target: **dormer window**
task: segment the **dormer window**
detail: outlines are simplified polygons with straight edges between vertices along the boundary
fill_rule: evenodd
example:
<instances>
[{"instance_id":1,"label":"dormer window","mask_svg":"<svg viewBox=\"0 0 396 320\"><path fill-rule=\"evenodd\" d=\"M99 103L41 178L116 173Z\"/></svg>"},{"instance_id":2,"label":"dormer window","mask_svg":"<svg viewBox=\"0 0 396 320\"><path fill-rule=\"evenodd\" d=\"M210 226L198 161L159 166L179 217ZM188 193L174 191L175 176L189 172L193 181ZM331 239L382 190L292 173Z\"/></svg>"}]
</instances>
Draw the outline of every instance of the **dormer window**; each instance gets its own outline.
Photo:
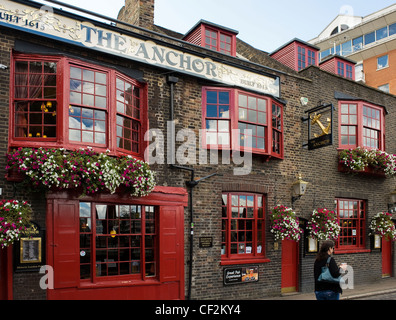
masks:
<instances>
[{"instance_id":1,"label":"dormer window","mask_svg":"<svg viewBox=\"0 0 396 320\"><path fill-rule=\"evenodd\" d=\"M293 69L293 70L300 71L312 65L317 66L318 64L318 56L319 48L315 47L310 44L298 39L294 39L269 55L277 60L283 64Z\"/></svg>"},{"instance_id":2,"label":"dormer window","mask_svg":"<svg viewBox=\"0 0 396 320\"><path fill-rule=\"evenodd\" d=\"M323 70L336 74L340 76L351 80L355 80L355 63L352 61L343 57L336 55L329 57L321 62L319 66Z\"/></svg>"},{"instance_id":3,"label":"dormer window","mask_svg":"<svg viewBox=\"0 0 396 320\"><path fill-rule=\"evenodd\" d=\"M237 31L214 24L210 22L201 20L198 24L193 27L185 36L183 39L184 40L203 47L232 56L236 56L236 36L238 33Z\"/></svg>"}]
</instances>

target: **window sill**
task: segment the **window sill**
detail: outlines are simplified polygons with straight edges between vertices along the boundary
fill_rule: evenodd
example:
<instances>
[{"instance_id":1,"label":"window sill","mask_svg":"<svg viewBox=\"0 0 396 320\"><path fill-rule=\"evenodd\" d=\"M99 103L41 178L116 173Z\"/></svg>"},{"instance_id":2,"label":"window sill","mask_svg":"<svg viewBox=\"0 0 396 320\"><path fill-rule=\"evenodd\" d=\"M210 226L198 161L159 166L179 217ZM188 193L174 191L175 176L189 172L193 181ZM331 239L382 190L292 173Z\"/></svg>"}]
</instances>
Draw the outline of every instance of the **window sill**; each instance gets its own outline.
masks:
<instances>
[{"instance_id":1,"label":"window sill","mask_svg":"<svg viewBox=\"0 0 396 320\"><path fill-rule=\"evenodd\" d=\"M254 258L240 259L236 259L222 260L220 263L221 266L234 265L253 264L262 263L266 263L271 262L271 260L263 257L264 258Z\"/></svg>"},{"instance_id":2,"label":"window sill","mask_svg":"<svg viewBox=\"0 0 396 320\"><path fill-rule=\"evenodd\" d=\"M368 253L372 251L370 249L360 248L338 249L336 247L334 254L336 255L343 254L360 253Z\"/></svg>"},{"instance_id":3,"label":"window sill","mask_svg":"<svg viewBox=\"0 0 396 320\"><path fill-rule=\"evenodd\" d=\"M120 280L101 280L94 283L93 282L81 280L80 285L79 287L83 289L111 288L120 287L136 286L155 285L159 285L162 283L156 279L150 279L145 281L139 280L122 280L118 279Z\"/></svg>"}]
</instances>

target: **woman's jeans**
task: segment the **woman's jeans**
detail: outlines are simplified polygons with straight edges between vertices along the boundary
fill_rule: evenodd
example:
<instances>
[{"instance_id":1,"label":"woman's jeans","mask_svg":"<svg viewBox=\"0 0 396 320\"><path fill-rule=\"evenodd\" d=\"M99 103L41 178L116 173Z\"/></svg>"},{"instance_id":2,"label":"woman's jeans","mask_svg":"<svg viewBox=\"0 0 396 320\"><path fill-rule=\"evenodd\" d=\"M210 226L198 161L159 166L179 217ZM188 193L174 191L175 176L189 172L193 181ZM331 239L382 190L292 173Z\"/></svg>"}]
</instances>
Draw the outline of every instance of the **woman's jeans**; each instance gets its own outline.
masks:
<instances>
[{"instance_id":1,"label":"woman's jeans","mask_svg":"<svg viewBox=\"0 0 396 320\"><path fill-rule=\"evenodd\" d=\"M317 300L339 300L340 296L340 294L336 292L329 290L325 291L315 291L315 293Z\"/></svg>"}]
</instances>

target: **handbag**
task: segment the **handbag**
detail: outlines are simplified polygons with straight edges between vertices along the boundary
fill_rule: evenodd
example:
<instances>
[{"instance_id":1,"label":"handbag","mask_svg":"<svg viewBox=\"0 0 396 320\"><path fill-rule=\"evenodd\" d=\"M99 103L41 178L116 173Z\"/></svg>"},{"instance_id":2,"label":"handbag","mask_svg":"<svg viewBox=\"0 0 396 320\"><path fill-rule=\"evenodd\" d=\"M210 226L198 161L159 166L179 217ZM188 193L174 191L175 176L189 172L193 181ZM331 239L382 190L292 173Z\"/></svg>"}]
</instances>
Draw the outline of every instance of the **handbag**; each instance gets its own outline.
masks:
<instances>
[{"instance_id":1,"label":"handbag","mask_svg":"<svg viewBox=\"0 0 396 320\"><path fill-rule=\"evenodd\" d=\"M341 276L337 277L339 278L334 278L331 274L329 269L329 265L331 258L332 257L329 257L326 263L326 266L322 267L322 272L319 277L318 280L318 281L335 283L339 283L341 278Z\"/></svg>"}]
</instances>

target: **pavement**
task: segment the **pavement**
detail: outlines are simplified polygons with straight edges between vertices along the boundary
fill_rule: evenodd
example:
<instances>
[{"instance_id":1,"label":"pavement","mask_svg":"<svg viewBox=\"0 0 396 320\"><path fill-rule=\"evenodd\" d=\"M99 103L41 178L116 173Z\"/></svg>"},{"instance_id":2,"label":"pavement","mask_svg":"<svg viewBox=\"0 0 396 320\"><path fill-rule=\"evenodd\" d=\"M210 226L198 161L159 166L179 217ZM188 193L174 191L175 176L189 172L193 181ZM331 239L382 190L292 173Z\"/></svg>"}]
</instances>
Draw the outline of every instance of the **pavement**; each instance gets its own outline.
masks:
<instances>
[{"instance_id":1,"label":"pavement","mask_svg":"<svg viewBox=\"0 0 396 320\"><path fill-rule=\"evenodd\" d=\"M365 298L382 294L396 293L396 278L392 277L387 277L389 278L384 278L372 283L366 284L362 284L354 283L353 289L347 289L343 290L343 294L340 296L340 300L350 300L362 298ZM316 300L314 292L305 293L301 293L293 293L283 294L277 297L272 297L265 300Z\"/></svg>"}]
</instances>

